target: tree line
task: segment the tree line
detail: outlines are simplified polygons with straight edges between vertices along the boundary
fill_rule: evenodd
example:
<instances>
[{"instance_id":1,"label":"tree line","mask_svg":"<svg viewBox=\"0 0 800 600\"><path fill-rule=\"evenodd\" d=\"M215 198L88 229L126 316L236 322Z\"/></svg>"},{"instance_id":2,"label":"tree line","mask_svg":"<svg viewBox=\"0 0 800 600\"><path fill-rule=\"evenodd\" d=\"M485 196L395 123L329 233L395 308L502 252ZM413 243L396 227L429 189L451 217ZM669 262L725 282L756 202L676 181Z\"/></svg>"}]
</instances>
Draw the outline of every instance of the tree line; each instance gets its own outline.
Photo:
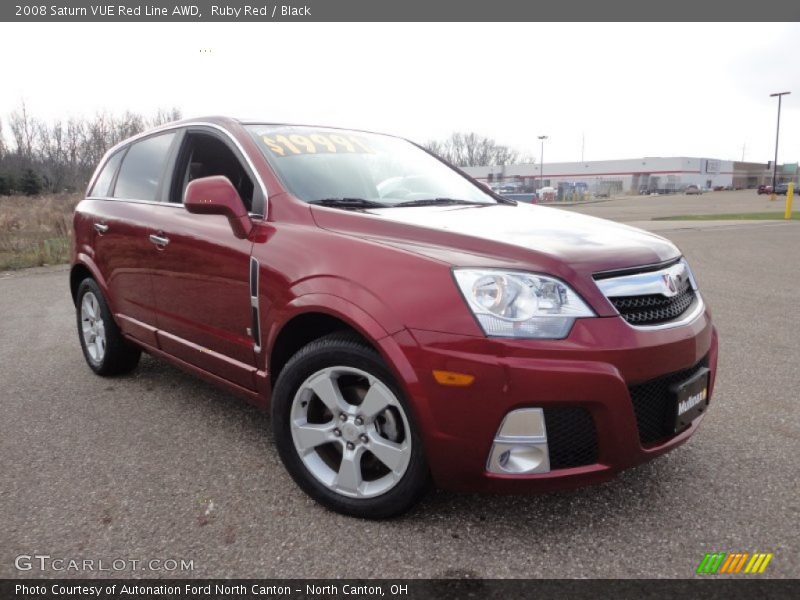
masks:
<instances>
[{"instance_id":1,"label":"tree line","mask_svg":"<svg viewBox=\"0 0 800 600\"><path fill-rule=\"evenodd\" d=\"M159 110L151 116L129 111L119 114L101 112L90 118L75 118L47 122L31 115L24 103L4 120L0 118L0 196L14 194L35 195L43 193L77 192L84 189L99 161L108 149L124 139L150 128L181 118L181 112L176 108ZM456 132L445 140L432 140L422 144L426 149L458 166L510 165L533 160L513 149L473 132L465 133Z\"/></svg>"},{"instance_id":2,"label":"tree line","mask_svg":"<svg viewBox=\"0 0 800 600\"><path fill-rule=\"evenodd\" d=\"M457 166L462 167L499 165L497 166L535 162L530 157L524 156L517 151L507 146L496 143L493 139L473 132L465 133L454 132L449 138L442 140L432 140L422 144L429 151Z\"/></svg>"},{"instance_id":3,"label":"tree line","mask_svg":"<svg viewBox=\"0 0 800 600\"><path fill-rule=\"evenodd\" d=\"M97 164L108 149L123 140L149 128L182 118L179 109L158 110L155 114L148 116L129 111L121 114L102 112L91 118L73 118L48 122L31 115L24 103L4 120L0 118L0 195L22 194L31 195L46 193L76 192L85 188Z\"/></svg>"}]
</instances>

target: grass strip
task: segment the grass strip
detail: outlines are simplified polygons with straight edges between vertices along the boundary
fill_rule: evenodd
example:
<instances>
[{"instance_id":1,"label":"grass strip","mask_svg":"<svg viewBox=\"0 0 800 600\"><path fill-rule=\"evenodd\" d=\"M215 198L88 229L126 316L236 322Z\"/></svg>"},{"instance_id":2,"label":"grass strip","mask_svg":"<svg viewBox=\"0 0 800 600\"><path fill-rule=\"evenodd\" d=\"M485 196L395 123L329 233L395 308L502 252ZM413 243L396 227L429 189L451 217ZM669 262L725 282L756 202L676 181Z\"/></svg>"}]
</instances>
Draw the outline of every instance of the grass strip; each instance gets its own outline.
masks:
<instances>
[{"instance_id":1,"label":"grass strip","mask_svg":"<svg viewBox=\"0 0 800 600\"><path fill-rule=\"evenodd\" d=\"M657 217L651 220L662 221L701 221L724 220L784 220L784 212L757 212L755 213L739 213L717 214L687 215L681 215L662 217ZM800 220L800 211L791 213L791 220Z\"/></svg>"}]
</instances>

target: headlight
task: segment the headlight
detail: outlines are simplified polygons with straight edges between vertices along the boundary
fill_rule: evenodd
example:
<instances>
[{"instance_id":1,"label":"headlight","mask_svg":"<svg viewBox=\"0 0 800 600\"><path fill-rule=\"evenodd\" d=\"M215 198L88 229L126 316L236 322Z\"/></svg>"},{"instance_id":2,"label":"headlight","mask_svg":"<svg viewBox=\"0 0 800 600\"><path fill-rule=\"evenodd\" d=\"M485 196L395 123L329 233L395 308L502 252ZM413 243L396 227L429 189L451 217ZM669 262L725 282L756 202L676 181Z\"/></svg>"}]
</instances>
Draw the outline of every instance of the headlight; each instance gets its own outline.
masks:
<instances>
[{"instance_id":1,"label":"headlight","mask_svg":"<svg viewBox=\"0 0 800 600\"><path fill-rule=\"evenodd\" d=\"M561 281L555 278L527 273L489 269L470 269L456 268L454 272L455 279L470 307L487 336L551 339L561 339L567 336L576 318L594 316L593 312L574 291Z\"/></svg>"}]
</instances>

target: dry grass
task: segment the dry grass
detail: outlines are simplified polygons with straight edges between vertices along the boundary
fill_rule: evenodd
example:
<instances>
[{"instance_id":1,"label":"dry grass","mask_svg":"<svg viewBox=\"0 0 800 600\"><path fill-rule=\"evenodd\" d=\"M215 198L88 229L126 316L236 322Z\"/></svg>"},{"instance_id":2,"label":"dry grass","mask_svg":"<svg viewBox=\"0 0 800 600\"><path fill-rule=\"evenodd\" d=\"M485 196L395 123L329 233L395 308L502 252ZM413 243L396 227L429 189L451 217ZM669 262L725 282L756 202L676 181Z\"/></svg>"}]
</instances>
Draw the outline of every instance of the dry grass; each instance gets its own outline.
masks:
<instances>
[{"instance_id":1,"label":"dry grass","mask_svg":"<svg viewBox=\"0 0 800 600\"><path fill-rule=\"evenodd\" d=\"M72 234L72 214L75 206L80 200L80 194L61 194L34 197L16 196L6 197L0 195L0 271L67 262L70 258Z\"/></svg>"}]
</instances>

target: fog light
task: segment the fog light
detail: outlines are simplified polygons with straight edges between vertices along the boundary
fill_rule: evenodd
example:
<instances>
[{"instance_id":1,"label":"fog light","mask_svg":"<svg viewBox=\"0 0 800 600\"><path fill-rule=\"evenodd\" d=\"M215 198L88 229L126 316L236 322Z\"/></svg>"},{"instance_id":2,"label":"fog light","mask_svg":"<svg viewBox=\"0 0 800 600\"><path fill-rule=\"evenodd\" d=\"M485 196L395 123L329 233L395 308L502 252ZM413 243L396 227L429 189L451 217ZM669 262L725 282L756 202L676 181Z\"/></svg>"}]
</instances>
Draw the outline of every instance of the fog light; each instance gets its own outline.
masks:
<instances>
[{"instance_id":1,"label":"fog light","mask_svg":"<svg viewBox=\"0 0 800 600\"><path fill-rule=\"evenodd\" d=\"M487 463L487 469L494 473L519 474L546 473L550 471L547 437L543 411L541 408L527 408L513 411L507 414L497 432Z\"/></svg>"},{"instance_id":2,"label":"fog light","mask_svg":"<svg viewBox=\"0 0 800 600\"><path fill-rule=\"evenodd\" d=\"M511 445L495 442L489 462L489 470L493 472L502 472L512 474L540 473L549 471L549 464L548 449L546 444Z\"/></svg>"}]
</instances>

